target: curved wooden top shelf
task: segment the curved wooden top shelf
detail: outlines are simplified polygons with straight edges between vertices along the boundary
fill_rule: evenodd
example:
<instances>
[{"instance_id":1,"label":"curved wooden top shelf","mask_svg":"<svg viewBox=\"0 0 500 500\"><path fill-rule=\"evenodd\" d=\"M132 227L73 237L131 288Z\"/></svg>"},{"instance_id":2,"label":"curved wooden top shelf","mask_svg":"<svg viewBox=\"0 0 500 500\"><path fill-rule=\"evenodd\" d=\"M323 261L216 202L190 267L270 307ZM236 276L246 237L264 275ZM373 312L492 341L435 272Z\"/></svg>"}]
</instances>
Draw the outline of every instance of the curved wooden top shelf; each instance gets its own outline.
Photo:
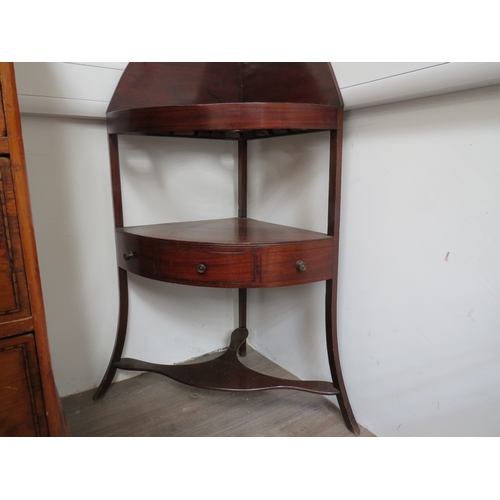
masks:
<instances>
[{"instance_id":1,"label":"curved wooden top shelf","mask_svg":"<svg viewBox=\"0 0 500 500\"><path fill-rule=\"evenodd\" d=\"M338 116L338 108L326 105L303 103L222 103L140 108L115 111L107 114L108 132L115 134L178 135L236 139L242 136L254 136L279 135L337 128ZM204 131L221 132L218 134L203 134Z\"/></svg>"},{"instance_id":2,"label":"curved wooden top shelf","mask_svg":"<svg viewBox=\"0 0 500 500\"><path fill-rule=\"evenodd\" d=\"M107 114L108 130L111 134L177 135L182 136L233 139L245 139L335 129L338 124L343 101L330 63L130 63L125 70L109 105Z\"/></svg>"}]
</instances>

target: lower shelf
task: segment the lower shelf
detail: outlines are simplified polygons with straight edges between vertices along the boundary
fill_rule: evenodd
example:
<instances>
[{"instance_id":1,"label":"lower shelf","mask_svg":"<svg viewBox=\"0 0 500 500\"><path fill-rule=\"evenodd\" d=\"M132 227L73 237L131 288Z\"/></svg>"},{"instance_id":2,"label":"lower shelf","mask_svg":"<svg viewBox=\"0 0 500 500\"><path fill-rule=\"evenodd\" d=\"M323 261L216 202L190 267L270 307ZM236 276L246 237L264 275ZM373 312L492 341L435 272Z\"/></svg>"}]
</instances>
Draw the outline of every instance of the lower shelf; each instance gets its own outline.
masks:
<instances>
[{"instance_id":1,"label":"lower shelf","mask_svg":"<svg viewBox=\"0 0 500 500\"><path fill-rule=\"evenodd\" d=\"M233 331L229 348L218 357L212 360L195 364L175 365L163 365L150 363L129 358L123 358L113 365L117 368L127 370L152 372L161 374L187 385L208 389L228 391L251 391L277 389L292 389L325 395L336 395L340 393L330 382L322 381L307 381L282 379L257 372L242 364L238 355L239 350L245 343L248 333L247 328L239 328Z\"/></svg>"}]
</instances>

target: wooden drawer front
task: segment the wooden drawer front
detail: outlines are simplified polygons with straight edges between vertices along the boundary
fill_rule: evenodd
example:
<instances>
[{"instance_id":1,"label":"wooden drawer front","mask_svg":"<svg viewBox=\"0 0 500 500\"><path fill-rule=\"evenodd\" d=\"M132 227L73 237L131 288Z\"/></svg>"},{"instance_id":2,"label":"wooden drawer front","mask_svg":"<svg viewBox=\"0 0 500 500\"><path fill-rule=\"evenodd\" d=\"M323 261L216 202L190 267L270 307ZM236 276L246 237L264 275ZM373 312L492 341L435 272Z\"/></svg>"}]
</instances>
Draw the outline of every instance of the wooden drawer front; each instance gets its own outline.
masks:
<instances>
[{"instance_id":1,"label":"wooden drawer front","mask_svg":"<svg viewBox=\"0 0 500 500\"><path fill-rule=\"evenodd\" d=\"M332 268L333 266L332 245L315 248L302 248L290 250L266 251L262 252L262 263L261 280L263 284L287 285L305 283L324 280L332 278ZM307 268L302 271L298 269L297 263L304 262Z\"/></svg>"},{"instance_id":2,"label":"wooden drawer front","mask_svg":"<svg viewBox=\"0 0 500 500\"><path fill-rule=\"evenodd\" d=\"M35 349L33 336L28 334L0 341L0 436L47 436L48 432Z\"/></svg>"},{"instance_id":3,"label":"wooden drawer front","mask_svg":"<svg viewBox=\"0 0 500 500\"><path fill-rule=\"evenodd\" d=\"M184 282L195 283L208 286L226 286L255 282L255 257L254 253L244 252L190 251L180 251L176 249L166 249L160 248L158 252L157 267L157 274L161 277L177 282Z\"/></svg>"},{"instance_id":4,"label":"wooden drawer front","mask_svg":"<svg viewBox=\"0 0 500 500\"><path fill-rule=\"evenodd\" d=\"M0 323L9 322L30 316L30 311L25 273L22 256L22 252L14 189L9 160L5 158L0 158Z\"/></svg>"}]
</instances>

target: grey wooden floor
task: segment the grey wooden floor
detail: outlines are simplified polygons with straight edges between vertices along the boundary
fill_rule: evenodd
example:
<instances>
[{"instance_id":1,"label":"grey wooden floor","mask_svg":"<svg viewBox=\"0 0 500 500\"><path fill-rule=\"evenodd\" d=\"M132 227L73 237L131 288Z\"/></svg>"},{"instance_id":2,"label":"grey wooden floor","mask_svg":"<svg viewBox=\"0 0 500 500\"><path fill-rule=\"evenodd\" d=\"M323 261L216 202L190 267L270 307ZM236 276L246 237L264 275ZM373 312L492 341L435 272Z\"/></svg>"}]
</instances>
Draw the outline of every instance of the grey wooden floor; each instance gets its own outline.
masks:
<instances>
[{"instance_id":1,"label":"grey wooden floor","mask_svg":"<svg viewBox=\"0 0 500 500\"><path fill-rule=\"evenodd\" d=\"M63 407L73 436L146 436L155 437L178 436L191 437L298 436L339 437L352 435L346 428L338 408L326 397L294 390L276 390L240 393L207 390L194 388L176 382L161 375L148 373L113 384L106 395L99 401L92 401L93 390L64 398ZM250 348L244 362L249 367L274 376L293 378L290 374ZM362 428L361 437L374 436L370 432Z\"/></svg>"}]
</instances>

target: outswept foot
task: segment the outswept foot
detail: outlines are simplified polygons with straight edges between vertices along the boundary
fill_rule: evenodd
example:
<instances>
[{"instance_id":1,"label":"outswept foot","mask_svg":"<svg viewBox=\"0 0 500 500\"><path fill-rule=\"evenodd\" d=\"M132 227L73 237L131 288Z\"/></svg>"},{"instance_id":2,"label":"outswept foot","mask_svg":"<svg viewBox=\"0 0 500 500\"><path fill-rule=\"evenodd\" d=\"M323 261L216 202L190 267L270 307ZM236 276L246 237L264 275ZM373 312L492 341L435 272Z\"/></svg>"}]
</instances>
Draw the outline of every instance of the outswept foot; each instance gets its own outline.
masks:
<instances>
[{"instance_id":1,"label":"outswept foot","mask_svg":"<svg viewBox=\"0 0 500 500\"><path fill-rule=\"evenodd\" d=\"M116 373L116 362L120 360L123 350L126 336L128 317L128 281L127 272L120 268L118 270L120 303L119 308L119 314L117 330L113 351L105 374L98 388L94 394L92 399L96 400L102 397L106 393L110 386Z\"/></svg>"}]
</instances>

